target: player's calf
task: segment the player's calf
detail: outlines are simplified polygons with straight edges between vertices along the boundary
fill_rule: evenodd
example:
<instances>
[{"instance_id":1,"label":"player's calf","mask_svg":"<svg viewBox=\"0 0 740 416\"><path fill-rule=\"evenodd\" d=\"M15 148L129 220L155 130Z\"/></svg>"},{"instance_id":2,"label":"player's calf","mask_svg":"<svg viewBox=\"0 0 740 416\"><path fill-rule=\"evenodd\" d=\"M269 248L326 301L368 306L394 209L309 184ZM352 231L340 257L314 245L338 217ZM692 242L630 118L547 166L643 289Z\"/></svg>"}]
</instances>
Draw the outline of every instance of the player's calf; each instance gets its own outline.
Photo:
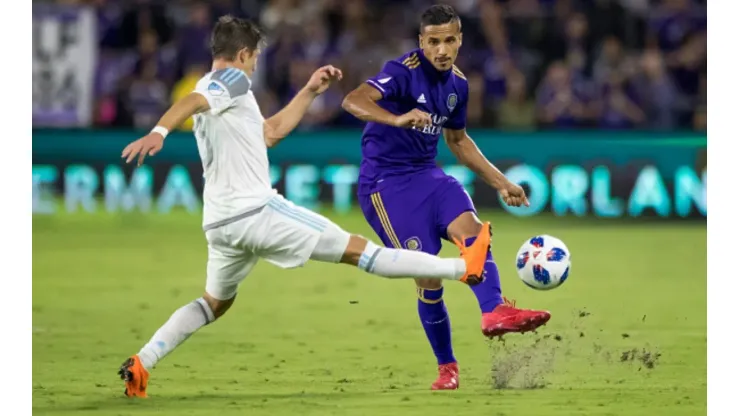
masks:
<instances>
[{"instance_id":1,"label":"player's calf","mask_svg":"<svg viewBox=\"0 0 740 416\"><path fill-rule=\"evenodd\" d=\"M452 241L458 240L459 241L466 241L479 235L483 227L483 224L477 216L472 212L468 211L461 214L450 223L447 228L447 234Z\"/></svg>"},{"instance_id":2,"label":"player's calf","mask_svg":"<svg viewBox=\"0 0 740 416\"><path fill-rule=\"evenodd\" d=\"M203 296L203 298L212 312L214 316L214 320L219 318L225 314L230 308L233 304L235 300L236 295L227 300L223 300L217 299L206 292Z\"/></svg>"},{"instance_id":3,"label":"player's calf","mask_svg":"<svg viewBox=\"0 0 740 416\"><path fill-rule=\"evenodd\" d=\"M231 306L235 299L235 294L224 300L218 299L206 292L202 297L183 306L173 313L167 322L157 330L148 343L135 355L127 359L120 368L118 374L125 383L126 387L125 394L129 397L146 397L146 389L150 371L155 365L187 339L200 328L213 322L225 313Z\"/></svg>"}]
</instances>

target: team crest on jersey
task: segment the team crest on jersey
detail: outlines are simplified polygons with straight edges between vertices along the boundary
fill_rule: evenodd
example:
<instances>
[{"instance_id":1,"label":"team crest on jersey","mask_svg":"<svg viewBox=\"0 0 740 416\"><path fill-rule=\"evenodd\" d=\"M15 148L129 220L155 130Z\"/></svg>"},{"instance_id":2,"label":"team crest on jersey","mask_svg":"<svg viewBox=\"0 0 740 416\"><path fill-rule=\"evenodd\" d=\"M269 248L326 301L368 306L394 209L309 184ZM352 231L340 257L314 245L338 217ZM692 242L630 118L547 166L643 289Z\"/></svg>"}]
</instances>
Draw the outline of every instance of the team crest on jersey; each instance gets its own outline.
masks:
<instances>
[{"instance_id":1,"label":"team crest on jersey","mask_svg":"<svg viewBox=\"0 0 740 416\"><path fill-rule=\"evenodd\" d=\"M419 238L417 237L411 237L404 242L404 246L409 250L414 250L416 251L421 250L421 242Z\"/></svg>"},{"instance_id":2,"label":"team crest on jersey","mask_svg":"<svg viewBox=\"0 0 740 416\"><path fill-rule=\"evenodd\" d=\"M450 112L451 111L455 108L455 107L457 103L458 99L457 95L455 93L451 93L453 94L448 95L447 102L447 106Z\"/></svg>"},{"instance_id":3,"label":"team crest on jersey","mask_svg":"<svg viewBox=\"0 0 740 416\"><path fill-rule=\"evenodd\" d=\"M215 96L219 96L223 95L225 91L219 84L215 82L211 82L208 87L208 90L211 95Z\"/></svg>"}]
</instances>

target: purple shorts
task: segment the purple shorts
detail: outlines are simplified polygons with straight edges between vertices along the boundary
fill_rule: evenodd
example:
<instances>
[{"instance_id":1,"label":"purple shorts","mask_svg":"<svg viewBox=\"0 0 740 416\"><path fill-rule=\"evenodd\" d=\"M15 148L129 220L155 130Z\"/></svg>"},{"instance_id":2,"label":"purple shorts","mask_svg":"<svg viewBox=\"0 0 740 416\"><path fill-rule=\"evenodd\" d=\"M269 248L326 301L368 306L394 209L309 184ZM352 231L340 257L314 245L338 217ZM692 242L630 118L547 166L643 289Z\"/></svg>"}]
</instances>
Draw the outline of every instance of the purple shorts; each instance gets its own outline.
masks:
<instances>
[{"instance_id":1,"label":"purple shorts","mask_svg":"<svg viewBox=\"0 0 740 416\"><path fill-rule=\"evenodd\" d=\"M448 239L447 230L448 225L464 212L475 211L471 198L459 182L439 169L380 181L371 192L360 192L358 198L365 218L386 246L421 251L436 255L442 248L442 239Z\"/></svg>"}]
</instances>

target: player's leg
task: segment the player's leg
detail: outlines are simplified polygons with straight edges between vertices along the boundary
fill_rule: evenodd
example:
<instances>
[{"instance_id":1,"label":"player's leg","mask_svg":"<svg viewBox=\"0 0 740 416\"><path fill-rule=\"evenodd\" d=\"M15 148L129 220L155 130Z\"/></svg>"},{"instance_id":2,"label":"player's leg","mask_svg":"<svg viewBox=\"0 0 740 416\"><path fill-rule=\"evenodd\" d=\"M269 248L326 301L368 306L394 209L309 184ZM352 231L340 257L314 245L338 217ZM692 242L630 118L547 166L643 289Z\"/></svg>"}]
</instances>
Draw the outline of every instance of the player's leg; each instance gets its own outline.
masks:
<instances>
[{"instance_id":1,"label":"player's leg","mask_svg":"<svg viewBox=\"0 0 740 416\"><path fill-rule=\"evenodd\" d=\"M317 244L310 257L313 260L353 265L368 273L388 278L424 278L440 280L458 280L471 284L476 284L479 280L478 273L482 273L485 256L482 246L472 247L463 253L462 258L441 258L422 252L393 248L381 247L364 237L350 234L332 222L327 227L322 233Z\"/></svg>"},{"instance_id":2,"label":"player's leg","mask_svg":"<svg viewBox=\"0 0 740 416\"><path fill-rule=\"evenodd\" d=\"M126 383L125 394L130 397L146 397L146 389L150 371L161 360L202 327L211 323L226 313L235 300L238 285L246 276L256 263L258 257L224 244L219 239L218 235L222 230L217 229L208 231L209 243L206 290L203 296L177 309L164 324L141 349L139 353L126 360L119 371L119 375Z\"/></svg>"},{"instance_id":3,"label":"player's leg","mask_svg":"<svg viewBox=\"0 0 740 416\"><path fill-rule=\"evenodd\" d=\"M488 337L502 335L508 332L522 332L533 330L547 322L551 316L548 311L535 311L518 309L507 303L502 296L499 271L491 252L488 252L484 272L485 278L482 283L471 288L477 298L482 314L482 332ZM470 197L459 182L450 177L446 185L439 188L435 198L438 208L438 222L441 234L452 241L464 241L467 246L474 245L483 226L476 214Z\"/></svg>"},{"instance_id":4,"label":"player's leg","mask_svg":"<svg viewBox=\"0 0 740 416\"><path fill-rule=\"evenodd\" d=\"M382 248L361 236L351 235L326 218L312 211L296 205L279 195L270 200L260 218L259 223L251 233L254 239L260 242L252 250L262 258L280 267L289 268L302 266L308 259L334 263L344 263L354 265L369 273L388 278L410 278L419 277L462 281L469 284L477 284L483 271L487 241L484 237L480 245L467 249L463 248L461 258L450 258L444 259L424 253L398 249Z\"/></svg>"},{"instance_id":5,"label":"player's leg","mask_svg":"<svg viewBox=\"0 0 740 416\"><path fill-rule=\"evenodd\" d=\"M366 220L385 244L389 247L403 246L409 249L418 250L434 255L438 254L441 248L441 241L436 230L433 213L435 208L429 204L429 196L434 190L429 184L419 185L412 184L402 191L380 192L370 195L357 195ZM432 385L432 389L456 389L459 385L459 372L453 350L450 318L443 297L444 290L441 279L415 279L417 290L417 310L420 322L437 361L438 367L438 377Z\"/></svg>"}]
</instances>

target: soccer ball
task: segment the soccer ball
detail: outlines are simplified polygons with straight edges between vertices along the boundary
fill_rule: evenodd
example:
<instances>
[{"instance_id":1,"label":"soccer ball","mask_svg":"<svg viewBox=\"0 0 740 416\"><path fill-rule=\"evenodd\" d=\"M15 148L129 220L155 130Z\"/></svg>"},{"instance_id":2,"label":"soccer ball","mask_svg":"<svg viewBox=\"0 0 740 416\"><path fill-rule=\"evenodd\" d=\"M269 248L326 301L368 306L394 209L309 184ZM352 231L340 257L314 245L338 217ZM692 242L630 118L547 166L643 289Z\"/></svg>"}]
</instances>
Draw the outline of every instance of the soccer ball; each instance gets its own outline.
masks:
<instances>
[{"instance_id":1,"label":"soccer ball","mask_svg":"<svg viewBox=\"0 0 740 416\"><path fill-rule=\"evenodd\" d=\"M548 290L556 288L566 281L570 272L571 260L570 252L564 243L560 239L547 235L540 235L525 241L517 253L516 266L519 277L527 286L539 290Z\"/></svg>"}]
</instances>

